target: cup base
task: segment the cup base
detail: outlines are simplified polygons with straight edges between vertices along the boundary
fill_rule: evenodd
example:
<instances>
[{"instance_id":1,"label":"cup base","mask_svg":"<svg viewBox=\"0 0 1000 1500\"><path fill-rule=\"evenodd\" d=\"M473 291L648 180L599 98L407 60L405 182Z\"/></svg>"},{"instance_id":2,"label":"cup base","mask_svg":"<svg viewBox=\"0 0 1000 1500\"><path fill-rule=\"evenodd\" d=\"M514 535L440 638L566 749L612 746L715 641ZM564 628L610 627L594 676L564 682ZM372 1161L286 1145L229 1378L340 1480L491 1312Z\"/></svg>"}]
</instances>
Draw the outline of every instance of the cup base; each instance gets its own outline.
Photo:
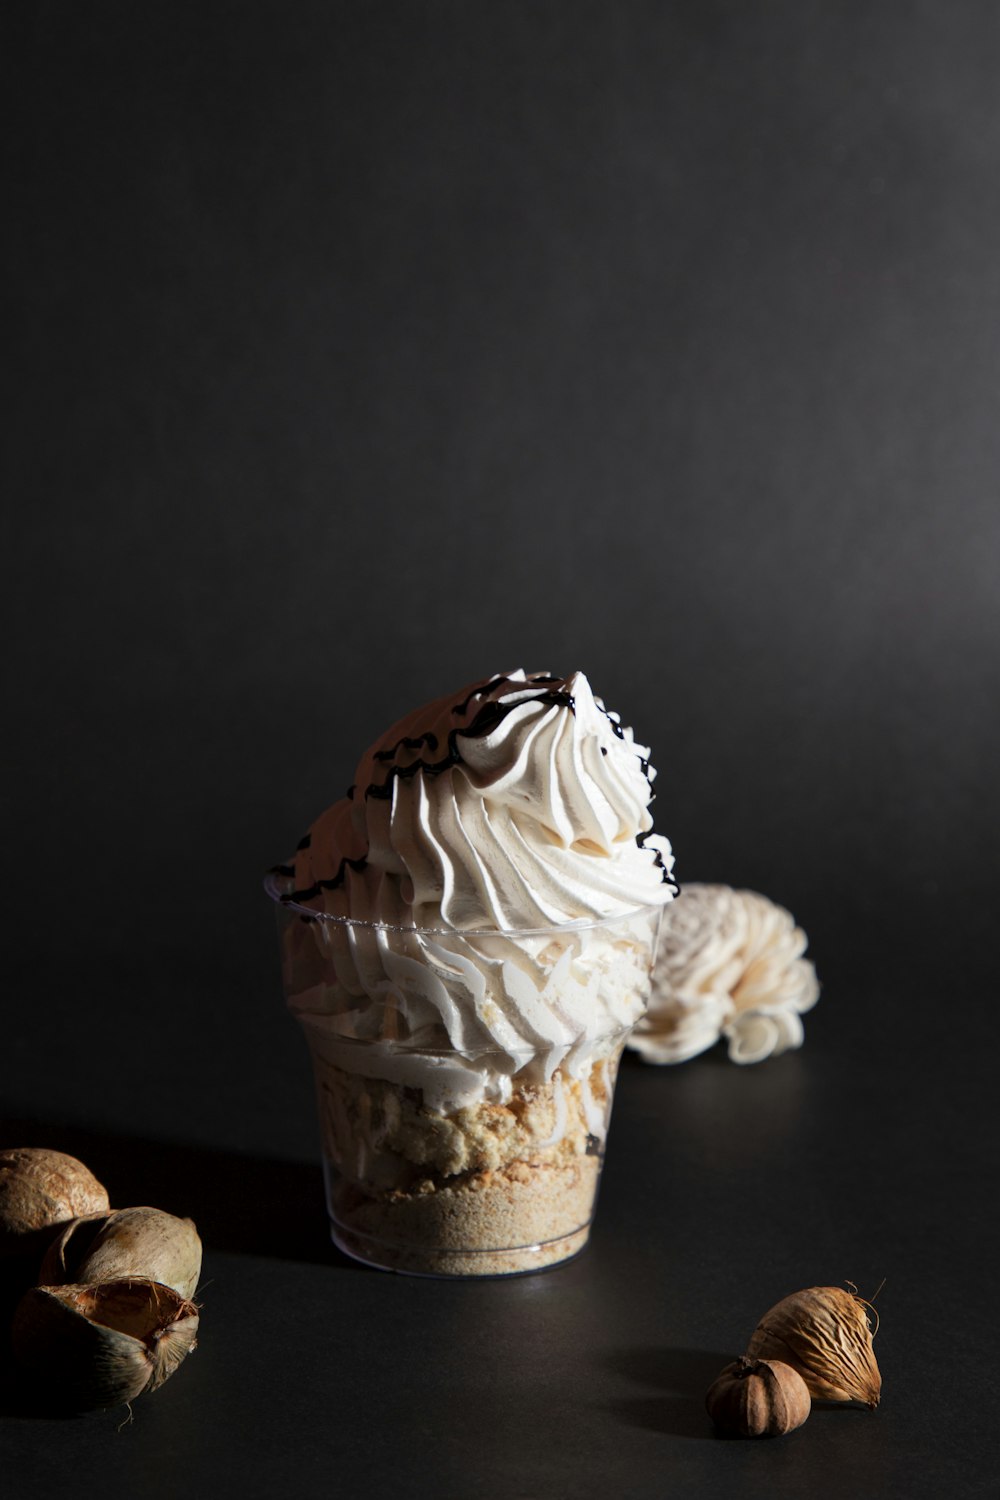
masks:
<instances>
[{"instance_id":1,"label":"cup base","mask_svg":"<svg viewBox=\"0 0 1000 1500\"><path fill-rule=\"evenodd\" d=\"M327 1163L328 1201L333 1242L350 1257L379 1268L433 1277L501 1276L542 1270L576 1256L588 1242L601 1164L599 1156L584 1156L564 1165L518 1163L506 1172L476 1174L462 1182L406 1193L370 1194L339 1178Z\"/></svg>"},{"instance_id":2,"label":"cup base","mask_svg":"<svg viewBox=\"0 0 1000 1500\"><path fill-rule=\"evenodd\" d=\"M531 1274L544 1271L564 1263L580 1254L589 1242L590 1226L586 1225L570 1234L546 1243L505 1249L458 1250L396 1244L375 1238L331 1221L331 1237L337 1248L354 1260L375 1269L434 1279L490 1278Z\"/></svg>"}]
</instances>

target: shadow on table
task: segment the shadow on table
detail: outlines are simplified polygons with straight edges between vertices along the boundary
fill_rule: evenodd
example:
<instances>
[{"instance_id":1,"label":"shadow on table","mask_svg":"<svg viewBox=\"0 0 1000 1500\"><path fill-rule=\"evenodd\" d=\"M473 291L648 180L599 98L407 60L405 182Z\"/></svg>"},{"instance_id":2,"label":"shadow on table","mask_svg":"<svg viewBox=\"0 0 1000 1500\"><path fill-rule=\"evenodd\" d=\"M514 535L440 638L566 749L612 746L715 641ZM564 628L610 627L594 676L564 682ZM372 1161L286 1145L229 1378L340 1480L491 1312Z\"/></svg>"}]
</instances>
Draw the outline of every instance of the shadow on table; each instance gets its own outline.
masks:
<instances>
[{"instance_id":1,"label":"shadow on table","mask_svg":"<svg viewBox=\"0 0 1000 1500\"><path fill-rule=\"evenodd\" d=\"M320 1165L266 1160L205 1147L139 1139L78 1127L0 1116L0 1144L54 1148L80 1158L108 1188L112 1206L152 1205L194 1220L206 1249L364 1270L335 1249L329 1238Z\"/></svg>"},{"instance_id":2,"label":"shadow on table","mask_svg":"<svg viewBox=\"0 0 1000 1500\"><path fill-rule=\"evenodd\" d=\"M645 1347L611 1352L604 1361L608 1369L652 1390L650 1394L615 1399L609 1408L628 1425L669 1435L700 1439L714 1439L715 1435L704 1407L705 1394L715 1377L734 1358L731 1354L693 1349Z\"/></svg>"},{"instance_id":3,"label":"shadow on table","mask_svg":"<svg viewBox=\"0 0 1000 1500\"><path fill-rule=\"evenodd\" d=\"M138 1139L81 1127L0 1116L0 1145L46 1147L75 1155L107 1186L113 1207L152 1205L194 1220L207 1250L277 1258L363 1272L365 1268L340 1253L331 1243L324 1206L322 1172L319 1165L258 1159L204 1147ZM0 1418L70 1416L27 1399L12 1367L6 1332L21 1293L33 1282L37 1257L0 1259Z\"/></svg>"}]
</instances>

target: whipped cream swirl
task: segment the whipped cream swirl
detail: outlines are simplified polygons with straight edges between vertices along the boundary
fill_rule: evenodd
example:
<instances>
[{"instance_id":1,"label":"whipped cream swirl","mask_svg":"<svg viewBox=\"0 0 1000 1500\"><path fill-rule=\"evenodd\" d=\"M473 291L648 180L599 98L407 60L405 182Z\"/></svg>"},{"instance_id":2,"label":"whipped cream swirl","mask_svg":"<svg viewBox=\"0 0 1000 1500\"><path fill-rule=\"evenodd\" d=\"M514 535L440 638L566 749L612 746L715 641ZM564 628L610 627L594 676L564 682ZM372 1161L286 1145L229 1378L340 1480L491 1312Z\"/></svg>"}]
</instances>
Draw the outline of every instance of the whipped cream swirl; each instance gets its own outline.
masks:
<instances>
[{"instance_id":1,"label":"whipped cream swirl","mask_svg":"<svg viewBox=\"0 0 1000 1500\"><path fill-rule=\"evenodd\" d=\"M670 844L651 830L652 771L647 751L594 694L582 672L563 679L520 671L484 680L413 713L393 726L361 759L352 791L315 821L289 866L279 867L286 903L308 920L290 924L286 944L286 988L292 1006L336 1065L422 1087L435 1108L455 1108L479 1098L510 1098L512 1078L530 1067L548 1079L559 1066L578 1077L613 1036L617 1045L645 1008L659 909L676 894Z\"/></svg>"},{"instance_id":2,"label":"whipped cream swirl","mask_svg":"<svg viewBox=\"0 0 1000 1500\"><path fill-rule=\"evenodd\" d=\"M594 694L582 672L565 679L520 671L495 677L438 700L398 722L362 757L351 792L316 820L294 857L295 901L335 915L407 926L438 926L461 931L519 929L604 917L668 899L675 893L669 842L651 834L652 771L647 751Z\"/></svg>"}]
</instances>

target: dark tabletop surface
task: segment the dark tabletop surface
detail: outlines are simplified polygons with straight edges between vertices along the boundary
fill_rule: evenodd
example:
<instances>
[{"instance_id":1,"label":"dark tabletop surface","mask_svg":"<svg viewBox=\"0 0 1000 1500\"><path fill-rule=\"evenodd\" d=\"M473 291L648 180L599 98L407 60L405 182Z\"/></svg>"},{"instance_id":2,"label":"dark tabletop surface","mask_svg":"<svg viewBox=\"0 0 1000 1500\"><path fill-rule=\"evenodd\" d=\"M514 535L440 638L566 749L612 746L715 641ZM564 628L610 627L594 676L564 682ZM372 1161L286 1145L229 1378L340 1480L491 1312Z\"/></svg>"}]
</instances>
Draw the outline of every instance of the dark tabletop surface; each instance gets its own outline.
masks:
<instances>
[{"instance_id":1,"label":"dark tabletop surface","mask_svg":"<svg viewBox=\"0 0 1000 1500\"><path fill-rule=\"evenodd\" d=\"M7 418L9 722L4 747L7 996L0 1038L0 1145L51 1145L84 1157L120 1204L149 1202L196 1219L206 1246L200 1347L162 1390L125 1410L72 1420L24 1410L8 1371L0 1405L0 1481L5 1495L437 1496L437 1500L565 1500L578 1496L996 1496L996 908L1000 230L1000 19L994 5L654 4L218 4L41 4L4 11ZM516 664L586 673L654 751L657 827L674 841L678 877L752 887L787 905L806 929L823 988L800 1051L741 1069L718 1050L676 1068L623 1065L595 1234L581 1258L553 1272L505 1281L439 1282L372 1272L339 1258L326 1237L307 1051L280 998L273 916L258 880L345 785L364 746L408 707ZM850 1281L878 1300L882 1408L818 1408L803 1429L776 1443L719 1441L703 1413L703 1390L775 1300L800 1286Z\"/></svg>"}]
</instances>

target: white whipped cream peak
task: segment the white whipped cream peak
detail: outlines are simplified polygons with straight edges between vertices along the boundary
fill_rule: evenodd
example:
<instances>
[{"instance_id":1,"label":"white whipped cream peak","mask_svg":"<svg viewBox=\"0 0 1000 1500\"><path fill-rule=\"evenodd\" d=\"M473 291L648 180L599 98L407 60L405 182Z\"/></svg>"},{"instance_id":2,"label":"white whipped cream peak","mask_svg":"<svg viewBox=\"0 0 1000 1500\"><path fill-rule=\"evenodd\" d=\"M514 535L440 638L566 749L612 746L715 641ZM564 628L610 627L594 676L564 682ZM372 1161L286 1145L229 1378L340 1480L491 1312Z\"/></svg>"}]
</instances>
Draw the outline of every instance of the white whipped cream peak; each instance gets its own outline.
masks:
<instances>
[{"instance_id":1,"label":"white whipped cream peak","mask_svg":"<svg viewBox=\"0 0 1000 1500\"><path fill-rule=\"evenodd\" d=\"M319 817L299 847L294 860L295 900L330 914L407 926L510 930L600 918L669 901L675 893L670 843L651 832L652 771L647 751L594 694L582 672L564 679L519 671L486 679L426 705L393 725L360 759L351 793Z\"/></svg>"},{"instance_id":2,"label":"white whipped cream peak","mask_svg":"<svg viewBox=\"0 0 1000 1500\"><path fill-rule=\"evenodd\" d=\"M598 1062L612 1057L647 1003L660 908L675 895L670 844L651 832L652 772L646 750L594 694L582 672L566 678L519 671L492 677L432 703L396 723L361 758L353 791L316 820L289 866L280 869L290 916L285 929L285 982L290 1006L307 1027L315 1055L340 1067L421 1089L427 1106L445 1113L481 1099L509 1100L514 1078L548 1080L559 1070L582 1080Z\"/></svg>"}]
</instances>

